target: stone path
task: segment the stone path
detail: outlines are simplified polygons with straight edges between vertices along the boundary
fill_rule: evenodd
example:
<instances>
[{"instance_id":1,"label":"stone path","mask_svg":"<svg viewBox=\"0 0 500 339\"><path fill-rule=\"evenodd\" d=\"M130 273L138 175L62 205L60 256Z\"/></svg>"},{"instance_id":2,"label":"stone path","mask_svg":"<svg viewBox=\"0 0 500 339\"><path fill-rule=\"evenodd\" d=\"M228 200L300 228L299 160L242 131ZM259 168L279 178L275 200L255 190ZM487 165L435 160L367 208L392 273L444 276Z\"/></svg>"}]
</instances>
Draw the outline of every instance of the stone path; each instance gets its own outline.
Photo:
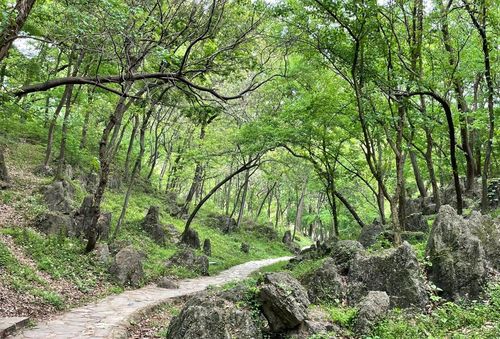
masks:
<instances>
[{"instance_id":1,"label":"stone path","mask_svg":"<svg viewBox=\"0 0 500 339\"><path fill-rule=\"evenodd\" d=\"M210 285L217 286L235 280L245 278L258 269L281 261L288 260L292 257L283 257L249 262L235 266L212 277L204 277L179 281L179 289L165 289L150 285L136 290L132 290L116 295L110 296L98 302L74 309L51 320L39 324L35 327L18 334L13 338L126 338L126 329L130 322L139 319L144 312L169 299L195 293L204 290Z\"/></svg>"}]
</instances>

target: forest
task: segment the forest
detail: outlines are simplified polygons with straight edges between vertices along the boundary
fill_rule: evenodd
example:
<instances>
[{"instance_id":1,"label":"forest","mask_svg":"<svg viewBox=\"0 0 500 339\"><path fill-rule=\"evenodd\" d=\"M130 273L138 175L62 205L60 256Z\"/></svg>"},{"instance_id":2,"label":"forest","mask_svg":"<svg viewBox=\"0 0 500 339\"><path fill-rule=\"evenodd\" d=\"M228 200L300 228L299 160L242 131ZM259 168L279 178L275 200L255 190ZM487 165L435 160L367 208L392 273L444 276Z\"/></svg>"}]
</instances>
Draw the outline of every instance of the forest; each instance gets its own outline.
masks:
<instances>
[{"instance_id":1,"label":"forest","mask_svg":"<svg viewBox=\"0 0 500 339\"><path fill-rule=\"evenodd\" d=\"M500 113L498 83L500 14L496 0L0 0L2 19L0 27L0 337L37 338L428 338L500 338L500 129L494 124Z\"/></svg>"}]
</instances>

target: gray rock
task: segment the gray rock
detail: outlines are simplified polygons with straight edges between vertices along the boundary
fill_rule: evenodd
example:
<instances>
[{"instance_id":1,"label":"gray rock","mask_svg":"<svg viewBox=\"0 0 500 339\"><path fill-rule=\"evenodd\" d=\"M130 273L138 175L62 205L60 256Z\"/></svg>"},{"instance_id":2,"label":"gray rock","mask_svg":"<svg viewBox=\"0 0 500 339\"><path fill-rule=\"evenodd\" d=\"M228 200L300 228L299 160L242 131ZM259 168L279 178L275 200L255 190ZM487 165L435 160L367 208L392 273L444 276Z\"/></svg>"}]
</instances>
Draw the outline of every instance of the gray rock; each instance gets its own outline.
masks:
<instances>
[{"instance_id":1,"label":"gray rock","mask_svg":"<svg viewBox=\"0 0 500 339\"><path fill-rule=\"evenodd\" d=\"M313 303L317 303L321 301L328 302L340 303L345 296L346 287L342 277L338 274L334 259L328 258L319 269L306 276L302 281L305 286L306 286L309 300Z\"/></svg>"},{"instance_id":2,"label":"gray rock","mask_svg":"<svg viewBox=\"0 0 500 339\"><path fill-rule=\"evenodd\" d=\"M73 179L73 169L71 165L70 164L66 164L63 169L63 177L70 180Z\"/></svg>"},{"instance_id":3,"label":"gray rock","mask_svg":"<svg viewBox=\"0 0 500 339\"><path fill-rule=\"evenodd\" d=\"M369 333L377 322L381 320L387 313L389 309L390 303L390 299L386 292L380 291L370 291L361 301L358 305L358 312L356 320L354 326L356 332L360 334L365 335Z\"/></svg>"},{"instance_id":4,"label":"gray rock","mask_svg":"<svg viewBox=\"0 0 500 339\"><path fill-rule=\"evenodd\" d=\"M195 249L199 249L200 247L200 241L199 236L197 232L191 228L190 228L182 234L181 239L181 243L182 243L190 247Z\"/></svg>"},{"instance_id":5,"label":"gray rock","mask_svg":"<svg viewBox=\"0 0 500 339\"><path fill-rule=\"evenodd\" d=\"M167 277L161 277L157 283L157 286L161 288L170 289L178 289L179 287L179 285L173 280Z\"/></svg>"},{"instance_id":6,"label":"gray rock","mask_svg":"<svg viewBox=\"0 0 500 339\"><path fill-rule=\"evenodd\" d=\"M282 240L283 243L287 245L288 245L292 243L292 235L290 230L287 230L284 234Z\"/></svg>"},{"instance_id":7,"label":"gray rock","mask_svg":"<svg viewBox=\"0 0 500 339\"><path fill-rule=\"evenodd\" d=\"M334 243L331 252L331 256L340 273L344 275L348 273L350 264L352 259L356 256L356 254L364 251L363 245L359 242L354 240L341 240Z\"/></svg>"},{"instance_id":8,"label":"gray rock","mask_svg":"<svg viewBox=\"0 0 500 339\"><path fill-rule=\"evenodd\" d=\"M206 256L210 256L212 255L211 248L211 242L208 238L204 240L203 247L203 252Z\"/></svg>"},{"instance_id":9,"label":"gray rock","mask_svg":"<svg viewBox=\"0 0 500 339\"><path fill-rule=\"evenodd\" d=\"M491 267L497 270L500 270L500 217L496 217L495 219L488 215L483 215L477 211L473 211L468 221L468 224L472 234L480 240L485 252L485 257Z\"/></svg>"},{"instance_id":10,"label":"gray rock","mask_svg":"<svg viewBox=\"0 0 500 339\"><path fill-rule=\"evenodd\" d=\"M4 156L4 146L2 145L0 145L0 181L6 182L10 181L10 176L9 178L8 172L5 161Z\"/></svg>"},{"instance_id":11,"label":"gray rock","mask_svg":"<svg viewBox=\"0 0 500 339\"><path fill-rule=\"evenodd\" d=\"M97 227L99 235L99 239L106 240L108 239L110 230L112 217L112 213L110 212L102 212L98 218Z\"/></svg>"},{"instance_id":12,"label":"gray rock","mask_svg":"<svg viewBox=\"0 0 500 339\"><path fill-rule=\"evenodd\" d=\"M38 165L40 166L35 167L33 171L34 174L40 176L46 177L50 177L54 176L54 170L52 167L43 165Z\"/></svg>"},{"instance_id":13,"label":"gray rock","mask_svg":"<svg viewBox=\"0 0 500 339\"><path fill-rule=\"evenodd\" d=\"M108 244L104 243L97 243L93 251L97 260L101 263L104 264L109 264L111 260L111 257L109 249Z\"/></svg>"},{"instance_id":14,"label":"gray rock","mask_svg":"<svg viewBox=\"0 0 500 339\"><path fill-rule=\"evenodd\" d=\"M68 215L57 212L50 211L45 213L38 217L35 225L37 229L44 233L48 235L61 235L66 237L75 235L75 225L73 219Z\"/></svg>"},{"instance_id":15,"label":"gray rock","mask_svg":"<svg viewBox=\"0 0 500 339\"><path fill-rule=\"evenodd\" d=\"M74 194L74 188L69 182L65 181L56 181L51 184L43 187L42 190L45 202L50 210L67 214L71 213L72 209L72 201Z\"/></svg>"},{"instance_id":16,"label":"gray rock","mask_svg":"<svg viewBox=\"0 0 500 339\"><path fill-rule=\"evenodd\" d=\"M427 294L423 277L420 270L419 264L414 252L408 243L404 242L400 247L369 255L358 253L352 261L348 277L348 297L351 303L355 303L371 291L384 291L390 296L391 307L407 308L411 307L424 308L428 300Z\"/></svg>"},{"instance_id":17,"label":"gray rock","mask_svg":"<svg viewBox=\"0 0 500 339\"><path fill-rule=\"evenodd\" d=\"M429 278L435 285L443 290L443 296L450 299L465 298L477 298L483 289L486 277L486 263L484 250L480 240L472 234L467 221L463 217L458 215L454 209L449 205L445 205L440 208L439 213L433 225L426 250L432 265L428 270L428 274Z\"/></svg>"},{"instance_id":18,"label":"gray rock","mask_svg":"<svg viewBox=\"0 0 500 339\"><path fill-rule=\"evenodd\" d=\"M169 215L174 216L180 217L183 209L183 204L177 202L178 198L178 194L176 192L168 191L165 194L165 203L164 207L166 211Z\"/></svg>"},{"instance_id":19,"label":"gray rock","mask_svg":"<svg viewBox=\"0 0 500 339\"><path fill-rule=\"evenodd\" d=\"M142 262L144 258L144 255L136 250L131 246L127 246L119 251L116 255L111 266L109 270L110 273L117 282L122 285L129 285L135 287L139 286L140 283L144 276L144 274Z\"/></svg>"},{"instance_id":20,"label":"gray rock","mask_svg":"<svg viewBox=\"0 0 500 339\"><path fill-rule=\"evenodd\" d=\"M84 198L81 207L74 213L75 229L74 236L79 237L86 237L88 233L90 227L92 223L92 214L93 196L89 195ZM108 239L111 225L112 214L109 212L102 212L99 216L97 223L97 232L100 239Z\"/></svg>"},{"instance_id":21,"label":"gray rock","mask_svg":"<svg viewBox=\"0 0 500 339\"><path fill-rule=\"evenodd\" d=\"M83 186L87 192L93 194L97 188L99 179L98 174L94 172L93 172L88 173L88 174L80 176L79 179Z\"/></svg>"},{"instance_id":22,"label":"gray rock","mask_svg":"<svg viewBox=\"0 0 500 339\"><path fill-rule=\"evenodd\" d=\"M189 248L184 248L175 253L165 264L167 268L175 266L185 267L191 269L199 274L205 276L209 276L209 263L208 259L205 255L197 256L193 250Z\"/></svg>"},{"instance_id":23,"label":"gray rock","mask_svg":"<svg viewBox=\"0 0 500 339\"><path fill-rule=\"evenodd\" d=\"M428 232L429 228L426 220L423 216L421 212L417 212L419 213L415 213L408 215L405 219L405 231L416 232Z\"/></svg>"},{"instance_id":24,"label":"gray rock","mask_svg":"<svg viewBox=\"0 0 500 339\"><path fill-rule=\"evenodd\" d=\"M255 322L250 311L244 308L238 307L235 304L216 295L211 295L207 293L203 293L190 299L184 306L179 315L173 318L168 329L167 338L172 339L231 339L235 338L242 339L253 339L262 338L262 334Z\"/></svg>"},{"instance_id":25,"label":"gray rock","mask_svg":"<svg viewBox=\"0 0 500 339\"><path fill-rule=\"evenodd\" d=\"M245 242L246 243L242 243L240 247L241 252L246 253L244 254L248 254L250 250L250 246L249 244Z\"/></svg>"},{"instance_id":26,"label":"gray rock","mask_svg":"<svg viewBox=\"0 0 500 339\"><path fill-rule=\"evenodd\" d=\"M375 220L372 224L368 225L367 225L363 228L362 229L358 239L359 242L366 248L376 243L377 239L380 234L384 232L384 228L383 226L379 221Z\"/></svg>"},{"instance_id":27,"label":"gray rock","mask_svg":"<svg viewBox=\"0 0 500 339\"><path fill-rule=\"evenodd\" d=\"M262 304L262 310L264 315L268 321L271 331L276 332L280 332L286 330L293 329L299 326L303 321L307 319L307 308L310 303L308 299L306 290L297 280L288 274L283 272L271 273L265 275L260 287L259 299Z\"/></svg>"},{"instance_id":28,"label":"gray rock","mask_svg":"<svg viewBox=\"0 0 500 339\"><path fill-rule=\"evenodd\" d=\"M159 206L150 206L146 215L141 225L144 231L158 244L163 246L166 242L166 235L161 224L159 220Z\"/></svg>"},{"instance_id":29,"label":"gray rock","mask_svg":"<svg viewBox=\"0 0 500 339\"><path fill-rule=\"evenodd\" d=\"M211 214L205 220L208 226L217 229L221 231L222 233L227 234L231 233L237 230L238 226L236 220L227 215Z\"/></svg>"}]
</instances>

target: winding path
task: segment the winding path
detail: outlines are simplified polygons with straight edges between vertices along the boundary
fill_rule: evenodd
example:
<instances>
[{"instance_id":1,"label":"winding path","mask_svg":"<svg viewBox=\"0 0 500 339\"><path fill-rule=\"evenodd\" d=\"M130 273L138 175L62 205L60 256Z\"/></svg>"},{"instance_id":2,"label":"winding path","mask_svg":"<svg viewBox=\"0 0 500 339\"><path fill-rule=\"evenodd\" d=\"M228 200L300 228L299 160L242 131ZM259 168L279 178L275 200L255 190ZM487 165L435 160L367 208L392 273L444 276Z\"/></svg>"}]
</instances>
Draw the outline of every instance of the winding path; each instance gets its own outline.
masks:
<instances>
[{"instance_id":1,"label":"winding path","mask_svg":"<svg viewBox=\"0 0 500 339\"><path fill-rule=\"evenodd\" d=\"M268 259L248 262L228 269L213 277L204 277L179 281L179 289L164 289L151 285L135 290L130 290L120 294L110 296L100 301L82 307L76 308L49 321L40 323L36 327L17 334L13 338L113 338L126 338L126 329L130 322L139 318L146 311L170 299L195 293L204 290L210 285L217 286L235 280L245 278L258 269L278 262L290 259L292 257L282 257L280 258Z\"/></svg>"}]
</instances>

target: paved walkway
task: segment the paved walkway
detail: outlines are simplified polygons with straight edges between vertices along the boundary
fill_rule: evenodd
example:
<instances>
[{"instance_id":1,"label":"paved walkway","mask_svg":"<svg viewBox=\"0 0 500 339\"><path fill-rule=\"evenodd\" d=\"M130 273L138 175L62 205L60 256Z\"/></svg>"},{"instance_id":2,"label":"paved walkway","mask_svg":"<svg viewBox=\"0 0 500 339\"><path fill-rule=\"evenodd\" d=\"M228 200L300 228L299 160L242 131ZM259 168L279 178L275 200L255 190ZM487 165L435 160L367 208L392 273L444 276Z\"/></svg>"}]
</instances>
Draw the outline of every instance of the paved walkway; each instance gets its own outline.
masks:
<instances>
[{"instance_id":1,"label":"paved walkway","mask_svg":"<svg viewBox=\"0 0 500 339\"><path fill-rule=\"evenodd\" d=\"M249 262L235 266L212 277L204 277L179 281L179 289L165 289L150 285L136 290L132 290L116 295L110 296L98 302L74 309L47 322L40 323L35 327L18 334L14 338L95 338L126 338L126 329L131 320L136 320L147 310L172 298L191 294L204 290L210 285L222 285L233 280L245 278L258 269L278 262L290 259L290 257L283 257Z\"/></svg>"}]
</instances>

